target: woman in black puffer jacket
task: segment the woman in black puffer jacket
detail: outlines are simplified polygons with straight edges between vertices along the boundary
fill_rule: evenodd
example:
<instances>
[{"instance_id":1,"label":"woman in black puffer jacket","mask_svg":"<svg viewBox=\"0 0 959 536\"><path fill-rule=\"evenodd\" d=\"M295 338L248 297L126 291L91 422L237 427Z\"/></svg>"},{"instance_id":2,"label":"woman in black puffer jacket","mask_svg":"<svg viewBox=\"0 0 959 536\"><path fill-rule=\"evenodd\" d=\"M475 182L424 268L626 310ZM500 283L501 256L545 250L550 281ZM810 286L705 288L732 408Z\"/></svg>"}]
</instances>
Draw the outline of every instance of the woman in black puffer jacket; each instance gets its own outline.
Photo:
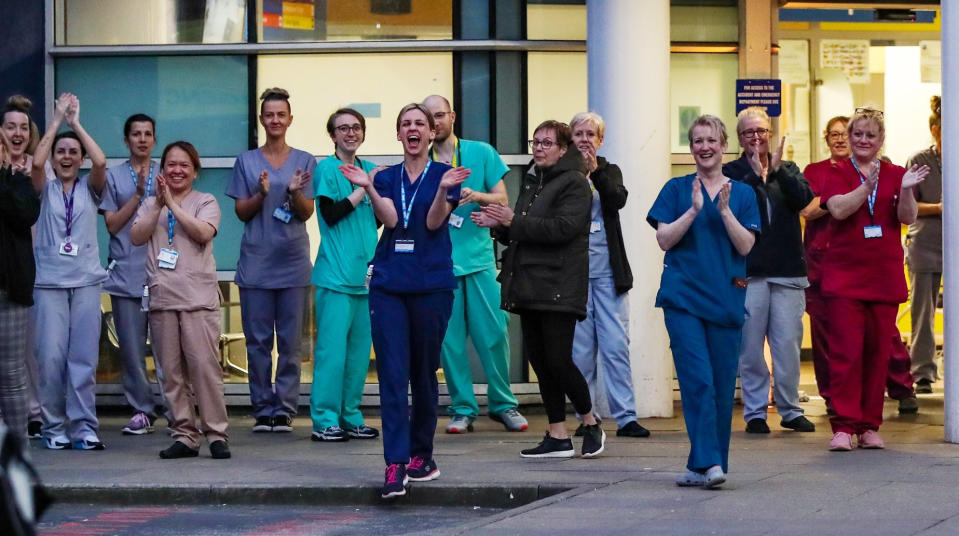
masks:
<instances>
[{"instance_id":1,"label":"woman in black puffer jacket","mask_svg":"<svg viewBox=\"0 0 959 536\"><path fill-rule=\"evenodd\" d=\"M514 210L502 205L488 205L471 217L479 226L491 228L498 239L507 245L499 278L502 288L502 309L520 315L523 341L529 360L539 380L540 391L549 421L549 429L543 441L536 447L522 451L522 457L572 457L575 453L565 425L565 397L569 397L576 411L584 417L585 431L582 452L583 457L597 456L604 449L605 435L593 416L587 383L572 361L572 346L576 322L585 317L588 279L588 239L591 197L583 158L578 150L567 150L571 142L570 126L550 119L538 126L530 143L534 153L534 164L525 176Z\"/></svg>"}]
</instances>

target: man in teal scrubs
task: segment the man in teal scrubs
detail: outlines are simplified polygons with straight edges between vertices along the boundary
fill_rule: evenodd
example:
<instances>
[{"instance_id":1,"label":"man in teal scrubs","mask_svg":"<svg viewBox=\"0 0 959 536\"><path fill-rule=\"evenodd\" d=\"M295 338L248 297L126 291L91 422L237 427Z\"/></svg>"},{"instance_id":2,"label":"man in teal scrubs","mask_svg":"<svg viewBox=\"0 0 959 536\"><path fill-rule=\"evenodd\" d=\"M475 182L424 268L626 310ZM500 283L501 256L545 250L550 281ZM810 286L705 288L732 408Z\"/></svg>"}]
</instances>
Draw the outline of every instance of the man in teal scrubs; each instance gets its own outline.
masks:
<instances>
[{"instance_id":1,"label":"man in teal scrubs","mask_svg":"<svg viewBox=\"0 0 959 536\"><path fill-rule=\"evenodd\" d=\"M355 154L365 138L365 118L356 110L344 108L332 113L327 124L327 130L335 145L334 154L319 162L314 173L315 196L320 215L318 219L321 241L311 280L315 287L317 335L310 405L314 441L346 441L350 439L372 439L379 435L379 431L366 425L359 409L368 369L372 342L366 280L367 266L373 256L377 241L377 225L372 205L364 190L353 186L338 169L341 164L355 165L370 173L374 167L370 161L361 161Z\"/></svg>"},{"instance_id":2,"label":"man in teal scrubs","mask_svg":"<svg viewBox=\"0 0 959 536\"><path fill-rule=\"evenodd\" d=\"M467 335L472 340L488 381L487 393L490 418L502 423L508 431L524 431L528 426L527 420L517 411L518 403L510 388L507 314L499 308L500 287L497 281L493 244L488 230L478 227L470 220L470 213L479 210L479 206L494 203L507 204L507 195L503 177L509 170L494 148L484 142L458 139L452 132L456 116L447 99L438 95L431 95L422 102L432 113L436 126L434 142L430 152L432 160L469 168L472 172L463 185L460 206L450 215L449 226L456 283L453 310L444 341L441 361L451 401L448 411L451 418L445 432L459 434L474 430L472 424L479 412L474 392L469 360L466 351Z\"/></svg>"}]
</instances>

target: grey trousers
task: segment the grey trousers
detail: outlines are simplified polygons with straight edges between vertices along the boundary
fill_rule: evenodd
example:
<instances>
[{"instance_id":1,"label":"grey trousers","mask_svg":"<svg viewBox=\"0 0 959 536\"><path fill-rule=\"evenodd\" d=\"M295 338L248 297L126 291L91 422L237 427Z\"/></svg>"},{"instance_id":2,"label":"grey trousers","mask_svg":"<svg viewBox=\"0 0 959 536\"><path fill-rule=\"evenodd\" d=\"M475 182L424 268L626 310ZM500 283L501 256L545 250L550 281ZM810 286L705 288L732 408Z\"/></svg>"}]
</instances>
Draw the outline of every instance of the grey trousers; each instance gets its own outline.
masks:
<instances>
[{"instance_id":1,"label":"grey trousers","mask_svg":"<svg viewBox=\"0 0 959 536\"><path fill-rule=\"evenodd\" d=\"M800 348L803 333L802 318L805 308L805 293L803 288L787 286L769 282L767 278L755 277L749 279L745 302L747 313L743 327L739 360L745 422L757 418L765 419L770 385L770 373L764 357L764 343L768 337L772 357L776 408L783 420L788 421L804 414L798 400Z\"/></svg>"},{"instance_id":2,"label":"grey trousers","mask_svg":"<svg viewBox=\"0 0 959 536\"><path fill-rule=\"evenodd\" d=\"M147 312L141 311L141 299L111 295L114 322L116 327L119 346L119 354L123 368L122 381L125 398L134 411L154 416L155 402L152 386L147 378L145 361L147 334ZM159 359L155 359L158 382L162 385L162 369L159 365ZM163 403L162 388L159 402Z\"/></svg>"},{"instance_id":3,"label":"grey trousers","mask_svg":"<svg viewBox=\"0 0 959 536\"><path fill-rule=\"evenodd\" d=\"M98 426L95 403L95 375L99 354L99 340L101 328L100 284L75 288L34 288L36 315L36 346L40 377L40 400L43 416L43 436L50 439L78 441L97 434Z\"/></svg>"},{"instance_id":4,"label":"grey trousers","mask_svg":"<svg viewBox=\"0 0 959 536\"><path fill-rule=\"evenodd\" d=\"M934 335L934 324L936 309L942 274L938 272L915 272L910 269L911 285L911 322L912 326L910 355L912 364L911 372L915 381L925 379L933 382L939 379L937 367L935 360L936 348L936 343Z\"/></svg>"}]
</instances>

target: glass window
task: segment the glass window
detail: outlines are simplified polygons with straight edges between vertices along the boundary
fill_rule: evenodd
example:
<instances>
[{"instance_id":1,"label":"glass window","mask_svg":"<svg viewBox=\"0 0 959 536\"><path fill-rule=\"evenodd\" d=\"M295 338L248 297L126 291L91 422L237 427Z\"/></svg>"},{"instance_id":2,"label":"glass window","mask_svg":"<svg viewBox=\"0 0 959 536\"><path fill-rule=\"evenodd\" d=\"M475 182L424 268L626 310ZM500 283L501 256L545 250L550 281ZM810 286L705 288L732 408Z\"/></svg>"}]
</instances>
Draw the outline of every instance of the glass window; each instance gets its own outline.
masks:
<instances>
[{"instance_id":1,"label":"glass window","mask_svg":"<svg viewBox=\"0 0 959 536\"><path fill-rule=\"evenodd\" d=\"M123 142L122 131L125 118L135 113L146 113L157 120L157 145L154 156L158 156L165 144L182 138L195 144L202 157L234 156L248 147L248 122L247 58L234 56L166 56L158 57L64 58L56 61L56 93L67 91L75 94L82 100L81 119L86 129L109 157L127 157L129 153Z\"/></svg>"},{"instance_id":2,"label":"glass window","mask_svg":"<svg viewBox=\"0 0 959 536\"><path fill-rule=\"evenodd\" d=\"M538 2L529 1L527 5L527 39L534 40L587 40L587 19L585 2L574 3L566 2L553 3L548 1Z\"/></svg>"},{"instance_id":3,"label":"glass window","mask_svg":"<svg viewBox=\"0 0 959 536\"><path fill-rule=\"evenodd\" d=\"M263 42L318 41L409 40L440 40L452 38L452 18L453 2L440 2L425 0L257 0L258 30L259 40Z\"/></svg>"},{"instance_id":4,"label":"glass window","mask_svg":"<svg viewBox=\"0 0 959 536\"><path fill-rule=\"evenodd\" d=\"M452 53L388 53L374 54L274 55L259 57L257 69L257 96L267 87L281 87L289 90L294 121L286 137L290 145L317 155L329 155L332 151L332 143L325 129L329 114L341 106L353 107L365 115L367 125L366 140L359 150L359 155L400 154L402 149L396 138L395 118L399 110L408 103L421 101L430 94L452 95L453 82ZM262 126L258 126L258 140L266 140Z\"/></svg>"},{"instance_id":5,"label":"glass window","mask_svg":"<svg viewBox=\"0 0 959 536\"><path fill-rule=\"evenodd\" d=\"M57 45L153 45L195 43L237 43L246 41L246 0L209 0L202 2L191 0L151 0L147 1L113 0L57 0L55 6L55 40Z\"/></svg>"},{"instance_id":6,"label":"glass window","mask_svg":"<svg viewBox=\"0 0 959 536\"><path fill-rule=\"evenodd\" d=\"M702 5L671 5L670 10L670 39L674 42L738 42L738 22L739 14L737 4L733 1L730 6Z\"/></svg>"},{"instance_id":7,"label":"glass window","mask_svg":"<svg viewBox=\"0 0 959 536\"><path fill-rule=\"evenodd\" d=\"M735 128L736 121L735 98L735 84L738 74L738 56L733 54L675 53L670 55L670 94L671 106L670 129L672 133L670 146L673 153L688 153L687 128L695 118L702 114L716 115L725 122L729 139L728 153L739 153L739 148Z\"/></svg>"},{"instance_id":8,"label":"glass window","mask_svg":"<svg viewBox=\"0 0 959 536\"><path fill-rule=\"evenodd\" d=\"M528 134L527 139L531 139L536 126L545 120L553 119L568 123L575 114L587 110L588 102L587 65L586 54L581 52L575 53L529 52L527 61L528 97Z\"/></svg>"}]
</instances>

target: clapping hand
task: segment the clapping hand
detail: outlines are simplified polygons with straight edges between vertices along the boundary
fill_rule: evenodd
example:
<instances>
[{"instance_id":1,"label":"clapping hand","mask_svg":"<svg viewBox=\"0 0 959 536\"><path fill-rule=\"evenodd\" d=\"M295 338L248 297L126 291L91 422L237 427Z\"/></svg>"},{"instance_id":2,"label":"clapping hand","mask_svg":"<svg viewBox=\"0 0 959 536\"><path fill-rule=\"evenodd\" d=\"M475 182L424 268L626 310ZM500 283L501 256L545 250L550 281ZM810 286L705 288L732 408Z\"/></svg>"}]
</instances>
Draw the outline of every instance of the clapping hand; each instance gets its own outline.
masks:
<instances>
[{"instance_id":1,"label":"clapping hand","mask_svg":"<svg viewBox=\"0 0 959 536\"><path fill-rule=\"evenodd\" d=\"M157 207L161 208L167 204L168 189L165 178L162 173L157 175L156 179L157 183L155 194L156 203Z\"/></svg>"},{"instance_id":2,"label":"clapping hand","mask_svg":"<svg viewBox=\"0 0 959 536\"><path fill-rule=\"evenodd\" d=\"M771 154L769 165L769 169L772 173L778 171L781 166L782 158L786 141L786 137L782 136L779 144L775 152Z\"/></svg>"},{"instance_id":3,"label":"clapping hand","mask_svg":"<svg viewBox=\"0 0 959 536\"><path fill-rule=\"evenodd\" d=\"M930 172L929 166L925 165L920 166L915 164L903 175L901 189L910 189L922 183Z\"/></svg>"},{"instance_id":4,"label":"clapping hand","mask_svg":"<svg viewBox=\"0 0 959 536\"><path fill-rule=\"evenodd\" d=\"M463 183L470 174L472 170L461 166L450 169L443 174L440 182L439 187L447 190Z\"/></svg>"},{"instance_id":5,"label":"clapping hand","mask_svg":"<svg viewBox=\"0 0 959 536\"><path fill-rule=\"evenodd\" d=\"M583 147L579 148L580 151L584 159L588 174L597 169L598 165L596 150L596 148L591 145L587 147Z\"/></svg>"},{"instance_id":6,"label":"clapping hand","mask_svg":"<svg viewBox=\"0 0 959 536\"><path fill-rule=\"evenodd\" d=\"M293 178L292 178L288 187L288 192L293 193L301 189L305 186L311 175L310 172L297 169L294 174Z\"/></svg>"},{"instance_id":7,"label":"clapping hand","mask_svg":"<svg viewBox=\"0 0 959 536\"><path fill-rule=\"evenodd\" d=\"M701 180L698 175L697 175L692 182L692 186L691 201L693 209L698 212L704 207L704 197L702 191L702 185Z\"/></svg>"},{"instance_id":8,"label":"clapping hand","mask_svg":"<svg viewBox=\"0 0 959 536\"><path fill-rule=\"evenodd\" d=\"M718 194L717 209L722 214L730 210L729 207L729 201L731 189L731 183L727 181L727 182L723 184Z\"/></svg>"},{"instance_id":9,"label":"clapping hand","mask_svg":"<svg viewBox=\"0 0 959 536\"><path fill-rule=\"evenodd\" d=\"M259 191L263 193L264 196L268 195L270 188L269 173L264 169L259 176L258 181Z\"/></svg>"},{"instance_id":10,"label":"clapping hand","mask_svg":"<svg viewBox=\"0 0 959 536\"><path fill-rule=\"evenodd\" d=\"M362 168L352 165L343 164L339 166L340 172L353 184L361 188L365 188L372 185L372 179ZM376 173L378 170L374 170Z\"/></svg>"},{"instance_id":11,"label":"clapping hand","mask_svg":"<svg viewBox=\"0 0 959 536\"><path fill-rule=\"evenodd\" d=\"M66 108L64 116L67 124L73 129L77 129L79 124L79 119L80 105L79 100L75 95L67 93L66 95L68 99L68 104Z\"/></svg>"},{"instance_id":12,"label":"clapping hand","mask_svg":"<svg viewBox=\"0 0 959 536\"><path fill-rule=\"evenodd\" d=\"M508 206L496 204L491 204L481 207L481 214L484 216L479 218L480 221L473 217L475 212L471 214L471 219L482 227L510 226L514 216L513 210ZM486 223L491 221L492 225L481 225L480 223Z\"/></svg>"},{"instance_id":13,"label":"clapping hand","mask_svg":"<svg viewBox=\"0 0 959 536\"><path fill-rule=\"evenodd\" d=\"M137 177L136 190L137 194L141 196L145 195L146 191L146 187L147 169L149 169L149 163L145 166L141 166L136 172Z\"/></svg>"}]
</instances>

